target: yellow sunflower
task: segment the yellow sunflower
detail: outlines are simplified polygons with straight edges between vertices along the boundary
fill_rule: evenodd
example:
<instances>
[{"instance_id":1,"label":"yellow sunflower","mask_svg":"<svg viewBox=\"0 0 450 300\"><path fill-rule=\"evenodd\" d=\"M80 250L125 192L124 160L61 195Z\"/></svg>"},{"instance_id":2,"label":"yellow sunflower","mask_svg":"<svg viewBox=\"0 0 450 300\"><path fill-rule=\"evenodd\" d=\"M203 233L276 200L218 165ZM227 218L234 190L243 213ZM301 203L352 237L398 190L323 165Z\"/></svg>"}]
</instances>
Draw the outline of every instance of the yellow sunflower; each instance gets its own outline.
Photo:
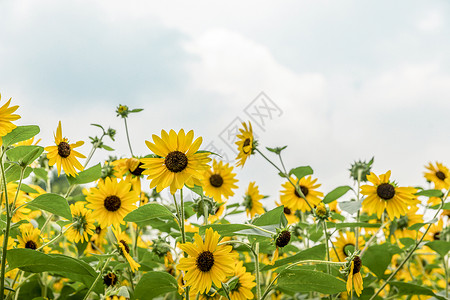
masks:
<instances>
[{"instance_id":1,"label":"yellow sunflower","mask_svg":"<svg viewBox=\"0 0 450 300\"><path fill-rule=\"evenodd\" d=\"M43 148L48 152L47 157L49 160L49 166L52 166L56 163L59 177L61 170L61 165L66 174L74 177L78 174L77 169L81 172L84 168L81 164L76 158L85 158L84 155L72 149L82 146L84 143L83 141L79 141L70 145L68 139L62 137L61 120L59 123L56 133L54 136L56 146L50 146Z\"/></svg>"},{"instance_id":2,"label":"yellow sunflower","mask_svg":"<svg viewBox=\"0 0 450 300\"><path fill-rule=\"evenodd\" d=\"M209 170L205 171L201 180L203 189L206 196L212 197L215 201L219 202L223 202L223 198L227 199L235 194L231 189L236 189L239 187L235 183L239 181L235 178L236 174L232 173L233 167L228 165L228 163L224 165L222 161L218 162L214 159L212 166Z\"/></svg>"},{"instance_id":3,"label":"yellow sunflower","mask_svg":"<svg viewBox=\"0 0 450 300\"><path fill-rule=\"evenodd\" d=\"M89 254L90 253L100 254L104 252L104 245L107 244L106 236L107 232L107 229L105 228L102 229L100 225L96 225L95 228L94 232L89 241L85 250L85 252Z\"/></svg>"},{"instance_id":4,"label":"yellow sunflower","mask_svg":"<svg viewBox=\"0 0 450 300\"><path fill-rule=\"evenodd\" d=\"M117 229L113 229L114 234L117 240L119 249L119 253L127 260L130 266L132 272L134 272L138 270L140 266L140 264L135 261L131 256L129 253L130 253L130 248L128 243L124 240L120 238L122 234L121 233L120 227Z\"/></svg>"},{"instance_id":5,"label":"yellow sunflower","mask_svg":"<svg viewBox=\"0 0 450 300\"><path fill-rule=\"evenodd\" d=\"M303 212L310 211L310 208L303 198L299 194L293 185L289 181L281 185L285 188L281 193L280 199L282 204L292 210L299 210ZM323 193L315 190L322 185L320 184L316 184L317 178L313 180L311 176L301 178L298 184L302 192L306 198L309 204L313 207L321 202L321 199L318 197L323 197ZM291 176L291 181L295 183L297 180L295 177Z\"/></svg>"},{"instance_id":6,"label":"yellow sunflower","mask_svg":"<svg viewBox=\"0 0 450 300\"><path fill-rule=\"evenodd\" d=\"M347 232L343 233L341 232L335 242L333 243L337 251L330 251L333 261L344 261L349 256L348 253L353 253L356 248L356 238L354 232ZM358 242L358 247L361 249L365 242L363 238L359 235Z\"/></svg>"},{"instance_id":7,"label":"yellow sunflower","mask_svg":"<svg viewBox=\"0 0 450 300\"><path fill-rule=\"evenodd\" d=\"M12 222L18 222L21 220L30 220L30 215L31 209L21 205L26 204L27 200L25 192L19 190L15 204L13 209L20 207L15 213L12 217ZM14 182L9 182L11 183L7 183L7 187L8 199L10 206L13 204L17 190L18 184ZM6 200L3 194L1 196L2 207L5 207L6 203Z\"/></svg>"},{"instance_id":8,"label":"yellow sunflower","mask_svg":"<svg viewBox=\"0 0 450 300\"><path fill-rule=\"evenodd\" d=\"M241 166L243 167L247 159L253 154L256 147L256 142L254 139L252 127L251 123L249 121L248 126L244 121L242 124L244 128L239 130L241 134L237 135L238 140L235 144L237 145L239 154L236 158L237 162L236 166Z\"/></svg>"},{"instance_id":9,"label":"yellow sunflower","mask_svg":"<svg viewBox=\"0 0 450 300\"><path fill-rule=\"evenodd\" d=\"M186 135L182 128L177 134L173 129L168 133L164 130L161 131L161 138L154 134L152 137L154 143L146 141L147 147L155 154L160 157L144 158L141 159L143 171L142 174L148 175L147 179L151 180L150 189L155 187L158 193L170 185L170 191L173 195L177 189L181 189L185 184L189 186L194 186L195 181L199 182L202 176L203 171L209 168L208 164L211 159L208 152L198 152L200 146L202 142L201 136L194 141L194 133L191 129Z\"/></svg>"},{"instance_id":10,"label":"yellow sunflower","mask_svg":"<svg viewBox=\"0 0 450 300\"><path fill-rule=\"evenodd\" d=\"M0 147L2 144L2 137L6 135L17 127L17 126L11 122L17 120L22 117L18 116L20 115L13 114L18 108L20 106L13 106L9 107L11 101L11 97L7 103L6 103L1 107L0 108ZM0 101L1 99L1 93L0 95Z\"/></svg>"},{"instance_id":11,"label":"yellow sunflower","mask_svg":"<svg viewBox=\"0 0 450 300\"><path fill-rule=\"evenodd\" d=\"M116 160L111 163L114 167L114 175L120 178L124 176L132 183L133 189L138 191L140 194L141 190L141 177L143 177L142 173L144 170L142 167L143 163L139 161L139 159L134 157L130 158L125 158L118 160Z\"/></svg>"},{"instance_id":12,"label":"yellow sunflower","mask_svg":"<svg viewBox=\"0 0 450 300\"><path fill-rule=\"evenodd\" d=\"M432 224L426 235L425 239L428 240L433 241L442 239L441 238L441 233L444 227L443 220L441 219L436 223Z\"/></svg>"},{"instance_id":13,"label":"yellow sunflower","mask_svg":"<svg viewBox=\"0 0 450 300\"><path fill-rule=\"evenodd\" d=\"M437 162L436 161L435 166L430 162L428 166L424 166L430 171L428 172L424 172L424 177L428 180L426 181L433 182L434 184L436 189L449 189L450 185L450 181L446 180L446 179L450 178L450 172L448 168L441 163Z\"/></svg>"},{"instance_id":14,"label":"yellow sunflower","mask_svg":"<svg viewBox=\"0 0 450 300\"><path fill-rule=\"evenodd\" d=\"M246 268L243 266L243 262L239 261L235 268L234 276L238 278L238 281L235 286L230 292L230 300L254 299L254 296L252 292L252 288L256 286L255 280L255 276L253 276L250 272L246 272Z\"/></svg>"},{"instance_id":15,"label":"yellow sunflower","mask_svg":"<svg viewBox=\"0 0 450 300\"><path fill-rule=\"evenodd\" d=\"M296 216L295 211L290 209L290 208L284 206L284 214L287 220L289 225L292 224L299 222L299 218ZM275 202L275 203L277 207L282 206L282 204L277 202Z\"/></svg>"},{"instance_id":16,"label":"yellow sunflower","mask_svg":"<svg viewBox=\"0 0 450 300\"><path fill-rule=\"evenodd\" d=\"M243 205L246 209L247 216L251 218L252 218L257 214L262 215L265 211L262 205L259 201L265 197L259 193L259 191L258 187L255 182L250 182L247 190L244 197L244 201Z\"/></svg>"},{"instance_id":17,"label":"yellow sunflower","mask_svg":"<svg viewBox=\"0 0 450 300\"><path fill-rule=\"evenodd\" d=\"M415 195L417 189L410 187L399 187L389 181L391 171L389 171L385 174L379 176L381 177L376 176L372 171L366 178L374 185L365 185L361 186L361 194L367 196L362 203L364 209L370 214L376 214L379 219L381 216L386 209L388 216L392 221L395 217L399 218L407 212L409 206L414 204Z\"/></svg>"},{"instance_id":18,"label":"yellow sunflower","mask_svg":"<svg viewBox=\"0 0 450 300\"><path fill-rule=\"evenodd\" d=\"M358 297L360 296L363 289L363 282L362 277L360 271L362 266L362 262L359 256L355 256L352 261L351 264L350 270L347 281L347 290L348 294L350 294L353 287Z\"/></svg>"},{"instance_id":19,"label":"yellow sunflower","mask_svg":"<svg viewBox=\"0 0 450 300\"><path fill-rule=\"evenodd\" d=\"M23 236L17 236L18 242L19 242L18 247L21 248L26 248L35 250L39 248L42 244L41 241L41 236L40 238L41 233L39 229L34 227L32 224L28 223L27 224L23 224L19 226L19 229L22 235Z\"/></svg>"},{"instance_id":20,"label":"yellow sunflower","mask_svg":"<svg viewBox=\"0 0 450 300\"><path fill-rule=\"evenodd\" d=\"M88 235L93 235L95 230L94 219L92 216L92 211L85 208L84 202L79 201L74 204L71 204L70 207L73 218L73 226L69 228L66 232L68 240L76 243L80 242L82 243L89 240Z\"/></svg>"},{"instance_id":21,"label":"yellow sunflower","mask_svg":"<svg viewBox=\"0 0 450 300\"><path fill-rule=\"evenodd\" d=\"M91 188L89 193L86 197L86 199L89 203L87 207L94 210L91 216L96 219L102 228L112 225L124 224L123 218L130 212L136 208L135 204L138 200L138 195L135 191L131 190L131 183L125 180L118 181L117 178L110 179L108 176L104 181L100 180L97 188Z\"/></svg>"},{"instance_id":22,"label":"yellow sunflower","mask_svg":"<svg viewBox=\"0 0 450 300\"><path fill-rule=\"evenodd\" d=\"M208 221L210 224L215 222L219 220L225 210L226 206L226 204L224 203L219 203L215 211L214 215L211 215L211 213L208 217Z\"/></svg>"},{"instance_id":23,"label":"yellow sunflower","mask_svg":"<svg viewBox=\"0 0 450 300\"><path fill-rule=\"evenodd\" d=\"M234 271L235 261L234 255L230 253L233 247L229 245L218 245L220 236L217 232L214 232L212 228L207 228L204 241L200 235L195 234L194 239L194 243L188 242L180 245L179 247L188 254L188 258L181 258L176 268L186 272L184 278L187 286L191 286L193 290L202 293L208 292L211 288L213 282L216 287L220 288L228 275L232 275Z\"/></svg>"},{"instance_id":24,"label":"yellow sunflower","mask_svg":"<svg viewBox=\"0 0 450 300\"><path fill-rule=\"evenodd\" d=\"M128 299L124 296L112 295L114 296L108 296L104 299L107 300L126 300Z\"/></svg>"}]
</instances>

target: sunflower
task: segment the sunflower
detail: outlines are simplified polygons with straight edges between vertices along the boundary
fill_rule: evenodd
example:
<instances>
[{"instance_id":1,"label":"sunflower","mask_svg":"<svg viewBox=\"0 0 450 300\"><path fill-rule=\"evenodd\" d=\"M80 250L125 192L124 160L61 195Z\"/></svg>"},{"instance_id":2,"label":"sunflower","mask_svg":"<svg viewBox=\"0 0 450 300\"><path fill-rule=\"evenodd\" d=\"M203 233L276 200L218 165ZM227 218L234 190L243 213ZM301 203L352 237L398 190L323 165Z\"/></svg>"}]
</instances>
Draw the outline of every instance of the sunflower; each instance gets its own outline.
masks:
<instances>
[{"instance_id":1,"label":"sunflower","mask_svg":"<svg viewBox=\"0 0 450 300\"><path fill-rule=\"evenodd\" d=\"M443 221L441 218L438 222L431 225L429 231L428 229L427 235L425 239L428 240L432 241L441 240L441 233L444 227L443 225Z\"/></svg>"},{"instance_id":2,"label":"sunflower","mask_svg":"<svg viewBox=\"0 0 450 300\"><path fill-rule=\"evenodd\" d=\"M386 210L391 222L395 217L399 218L407 213L408 206L414 204L415 195L417 189L410 187L399 187L395 184L389 181L391 170L379 177L372 173L366 178L374 185L365 185L361 186L361 194L366 195L367 196L362 203L364 209L370 214L376 213L378 218L380 218L386 208Z\"/></svg>"},{"instance_id":3,"label":"sunflower","mask_svg":"<svg viewBox=\"0 0 450 300\"><path fill-rule=\"evenodd\" d=\"M238 278L238 281L235 286L230 292L230 300L253 299L254 297L252 292L252 288L256 286L255 280L255 276L251 275L251 272L246 272L246 268L243 266L243 262L239 261L235 268L234 276Z\"/></svg>"},{"instance_id":4,"label":"sunflower","mask_svg":"<svg viewBox=\"0 0 450 300\"><path fill-rule=\"evenodd\" d=\"M20 231L23 235L17 237L19 243L18 246L20 248L26 248L35 250L39 248L41 245L41 236L40 238L41 233L39 229L34 227L32 224L28 223L27 224L23 224L19 226Z\"/></svg>"},{"instance_id":5,"label":"sunflower","mask_svg":"<svg viewBox=\"0 0 450 300\"><path fill-rule=\"evenodd\" d=\"M27 201L26 195L22 190L17 191L18 184L14 182L7 183L7 188L8 200L10 207L14 204L13 210L19 208L12 217L12 222L18 222L21 220L30 220L29 214L32 210L23 206ZM6 200L2 192L1 199L2 207L6 207ZM16 192L18 193L16 201L14 202Z\"/></svg>"},{"instance_id":6,"label":"sunflower","mask_svg":"<svg viewBox=\"0 0 450 300\"><path fill-rule=\"evenodd\" d=\"M107 300L126 300L128 299L124 296L112 295L114 296L108 296L104 299Z\"/></svg>"},{"instance_id":7,"label":"sunflower","mask_svg":"<svg viewBox=\"0 0 450 300\"><path fill-rule=\"evenodd\" d=\"M334 243L336 250L337 251L330 251L334 261L345 261L345 258L349 257L348 253L352 254L355 251L356 247L356 242L355 233L353 232L349 232L343 233L341 232L339 236ZM358 247L361 248L364 244L364 239L360 236L359 235L358 242Z\"/></svg>"},{"instance_id":8,"label":"sunflower","mask_svg":"<svg viewBox=\"0 0 450 300\"><path fill-rule=\"evenodd\" d=\"M295 211L290 209L290 208L284 206L283 210L284 212L284 214L288 222L288 224L293 224L299 222L299 218L296 216ZM276 207L282 206L282 204L277 202L274 203L278 206Z\"/></svg>"},{"instance_id":9,"label":"sunflower","mask_svg":"<svg viewBox=\"0 0 450 300\"><path fill-rule=\"evenodd\" d=\"M236 174L232 173L233 167L228 165L228 163L224 165L222 161L218 162L214 159L211 169L205 171L201 180L203 189L206 196L212 197L215 201L219 202L223 202L223 199L227 199L235 194L231 189L236 189L239 187L235 183L239 181L235 178Z\"/></svg>"},{"instance_id":10,"label":"sunflower","mask_svg":"<svg viewBox=\"0 0 450 300\"><path fill-rule=\"evenodd\" d=\"M9 107L11 101L11 97L7 103L6 103L1 107L0 108L0 147L2 144L2 137L6 135L17 127L17 126L11 122L17 120L22 117L18 116L20 115L13 114L18 108L20 106L13 106ZM1 93L0 95L0 101L1 99Z\"/></svg>"},{"instance_id":11,"label":"sunflower","mask_svg":"<svg viewBox=\"0 0 450 300\"><path fill-rule=\"evenodd\" d=\"M211 288L213 282L216 287L220 288L228 275L232 275L234 271L235 261L234 255L230 253L233 247L229 245L218 245L220 236L217 232L214 232L212 228L208 228L205 233L205 240L203 240L199 234L195 234L194 239L194 243L188 242L180 245L179 247L188 254L188 258L181 258L177 269L187 272L184 277L187 286L192 286L192 289L200 293L208 292Z\"/></svg>"},{"instance_id":12,"label":"sunflower","mask_svg":"<svg viewBox=\"0 0 450 300\"><path fill-rule=\"evenodd\" d=\"M120 178L124 176L132 183L133 189L138 191L140 194L141 190L141 178L143 177L142 173L144 170L142 167L143 163L139 161L139 159L134 157L130 158L124 158L119 160L115 160L110 164L114 166L114 175Z\"/></svg>"},{"instance_id":13,"label":"sunflower","mask_svg":"<svg viewBox=\"0 0 450 300\"><path fill-rule=\"evenodd\" d=\"M237 162L236 166L241 166L243 167L246 161L250 156L250 155L254 154L254 150L256 149L257 143L254 139L252 127L251 123L249 121L248 125L244 122L242 122L244 129L239 129L240 133L242 133L237 135L238 140L235 144L237 145L239 154L236 158Z\"/></svg>"},{"instance_id":14,"label":"sunflower","mask_svg":"<svg viewBox=\"0 0 450 300\"><path fill-rule=\"evenodd\" d=\"M154 134L152 137L154 143L146 141L147 147L155 154L160 157L142 158L141 161L144 164L140 167L145 169L141 174L148 175L147 179L151 180L150 189L155 187L158 193L170 185L170 191L173 195L177 189L181 189L184 185L192 186L201 179L203 171L209 168L207 164L211 159L208 152L197 152L202 142L202 137L198 137L193 143L194 133L191 129L186 135L182 128L177 134L173 129L168 133L164 130L161 131L161 138Z\"/></svg>"},{"instance_id":15,"label":"sunflower","mask_svg":"<svg viewBox=\"0 0 450 300\"><path fill-rule=\"evenodd\" d=\"M243 206L246 208L246 212L248 217L252 218L257 214L262 215L265 211L262 205L259 201L265 197L259 193L259 191L258 187L255 182L250 182L247 190L245 193Z\"/></svg>"},{"instance_id":16,"label":"sunflower","mask_svg":"<svg viewBox=\"0 0 450 300\"><path fill-rule=\"evenodd\" d=\"M280 199L282 204L292 210L299 210L303 212L310 211L310 208L306 202L299 194L293 185L289 181L282 185L285 189L281 193ZM301 178L298 184L303 194L310 205L314 206L320 203L322 200L318 197L323 197L323 193L315 190L322 185L320 184L315 184L317 179L312 180L311 176ZM291 182L297 182L297 179L294 177L290 177Z\"/></svg>"},{"instance_id":17,"label":"sunflower","mask_svg":"<svg viewBox=\"0 0 450 300\"><path fill-rule=\"evenodd\" d=\"M115 236L118 243L118 247L120 255L122 255L128 262L130 266L132 272L134 272L138 270L140 266L140 264L135 261L131 256L129 253L130 253L130 248L128 243L124 240L120 238L122 234L120 228L120 226L117 230L113 228L113 232Z\"/></svg>"},{"instance_id":18,"label":"sunflower","mask_svg":"<svg viewBox=\"0 0 450 300\"><path fill-rule=\"evenodd\" d=\"M450 178L450 172L448 168L441 163L437 162L436 161L436 166L435 166L430 162L428 166L424 166L430 171L428 172L424 172L424 177L428 180L426 181L433 182L434 184L436 189L449 189L450 185L450 181L445 179Z\"/></svg>"},{"instance_id":19,"label":"sunflower","mask_svg":"<svg viewBox=\"0 0 450 300\"><path fill-rule=\"evenodd\" d=\"M219 203L215 211L214 215L210 214L208 217L208 221L209 223L213 223L219 220L225 210L226 206L226 204L224 203Z\"/></svg>"},{"instance_id":20,"label":"sunflower","mask_svg":"<svg viewBox=\"0 0 450 300\"><path fill-rule=\"evenodd\" d=\"M48 164L52 167L55 163L57 164L58 176L61 174L61 165L65 173L71 176L75 177L78 173L75 169L82 171L84 168L77 159L77 157L81 158L85 158L85 156L78 152L72 149L82 146L84 143L83 141L79 141L75 143L71 144L67 143L69 142L67 138L62 138L61 120L59 123L56 133L54 136L56 146L50 146L43 148L48 152L47 157L49 160Z\"/></svg>"},{"instance_id":21,"label":"sunflower","mask_svg":"<svg viewBox=\"0 0 450 300\"><path fill-rule=\"evenodd\" d=\"M359 256L355 256L351 262L350 271L348 275L347 284L347 290L348 294L350 294L352 290L352 286L359 298L363 289L363 282L362 277L360 271L362 266L362 262L360 257Z\"/></svg>"},{"instance_id":22,"label":"sunflower","mask_svg":"<svg viewBox=\"0 0 450 300\"><path fill-rule=\"evenodd\" d=\"M102 228L112 225L124 224L123 218L130 212L136 208L134 204L138 200L138 196L136 192L131 190L131 183L125 180L117 181L117 178L110 179L108 176L104 181L100 180L97 188L91 188L89 193L86 197L86 199L89 203L87 207L94 210L92 217L96 219Z\"/></svg>"},{"instance_id":23,"label":"sunflower","mask_svg":"<svg viewBox=\"0 0 450 300\"><path fill-rule=\"evenodd\" d=\"M104 245L107 244L106 236L107 232L107 229L105 228L102 229L100 225L96 225L95 228L94 232L89 241L85 250L86 253L92 253L99 254L103 253L104 249Z\"/></svg>"},{"instance_id":24,"label":"sunflower","mask_svg":"<svg viewBox=\"0 0 450 300\"><path fill-rule=\"evenodd\" d=\"M74 204L71 204L70 207L73 218L73 225L66 232L68 240L76 243L80 242L82 243L89 240L88 235L93 235L95 230L94 219L92 216L92 211L85 208L84 203L79 201Z\"/></svg>"}]
</instances>

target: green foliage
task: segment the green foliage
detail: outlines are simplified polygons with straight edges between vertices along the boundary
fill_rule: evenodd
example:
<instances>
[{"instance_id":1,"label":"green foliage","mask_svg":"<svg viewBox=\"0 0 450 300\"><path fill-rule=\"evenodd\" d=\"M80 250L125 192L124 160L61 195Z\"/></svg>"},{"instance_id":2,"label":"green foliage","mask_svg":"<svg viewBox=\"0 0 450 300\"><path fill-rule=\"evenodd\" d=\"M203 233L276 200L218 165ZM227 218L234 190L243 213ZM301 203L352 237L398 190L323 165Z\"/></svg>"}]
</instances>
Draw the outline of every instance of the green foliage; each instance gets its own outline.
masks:
<instances>
[{"instance_id":1,"label":"green foliage","mask_svg":"<svg viewBox=\"0 0 450 300\"><path fill-rule=\"evenodd\" d=\"M450 250L450 243L449 241L437 240L436 241L432 241L425 244L427 246L436 252L442 257L444 257Z\"/></svg>"},{"instance_id":2,"label":"green foliage","mask_svg":"<svg viewBox=\"0 0 450 300\"><path fill-rule=\"evenodd\" d=\"M18 126L9 133L6 136L2 137L3 145L5 148L19 142L21 142L31 138L38 134L40 130L39 126L33 125L29 125L25 126Z\"/></svg>"},{"instance_id":3,"label":"green foliage","mask_svg":"<svg viewBox=\"0 0 450 300\"><path fill-rule=\"evenodd\" d=\"M34 161L43 153L44 149L43 147L29 145L31 146L20 146L9 149L6 153L7 156L11 161L18 162L20 166L24 167L30 164Z\"/></svg>"},{"instance_id":4,"label":"green foliage","mask_svg":"<svg viewBox=\"0 0 450 300\"><path fill-rule=\"evenodd\" d=\"M341 279L325 273L317 271L304 269L292 269L282 273L278 279L278 284L280 288L295 292L319 292L325 294L333 294L346 291L346 286L345 282Z\"/></svg>"},{"instance_id":5,"label":"green foliage","mask_svg":"<svg viewBox=\"0 0 450 300\"><path fill-rule=\"evenodd\" d=\"M124 219L126 222L130 222L141 223L156 218L167 218L171 219L175 217L166 207L160 204L153 202L151 202L140 207L129 213Z\"/></svg>"},{"instance_id":6,"label":"green foliage","mask_svg":"<svg viewBox=\"0 0 450 300\"><path fill-rule=\"evenodd\" d=\"M361 258L364 265L370 269L378 278L384 278L385 271L390 264L394 254L398 254L403 251L397 246L389 243L385 243L383 244L370 246Z\"/></svg>"},{"instance_id":7,"label":"green foliage","mask_svg":"<svg viewBox=\"0 0 450 300\"><path fill-rule=\"evenodd\" d=\"M326 195L323 200L323 203L330 203L338 199L344 195L350 190L353 189L349 186L342 186L338 187L333 190Z\"/></svg>"},{"instance_id":8,"label":"green foliage","mask_svg":"<svg viewBox=\"0 0 450 300\"><path fill-rule=\"evenodd\" d=\"M43 210L65 218L71 221L72 219L72 215L67 200L63 197L57 194L47 193L37 197L33 200L27 203L27 205L34 208Z\"/></svg>"},{"instance_id":9,"label":"green foliage","mask_svg":"<svg viewBox=\"0 0 450 300\"><path fill-rule=\"evenodd\" d=\"M97 180L101 177L102 173L101 163L98 163L98 164L79 173L76 177L68 176L67 175L67 179L70 185L80 184L84 184L92 182Z\"/></svg>"},{"instance_id":10,"label":"green foliage","mask_svg":"<svg viewBox=\"0 0 450 300\"><path fill-rule=\"evenodd\" d=\"M145 274L144 274L135 288L134 295L133 299L137 300L152 299L158 296L177 291L178 285L176 279L172 276L165 272L161 272L151 271Z\"/></svg>"},{"instance_id":11,"label":"green foliage","mask_svg":"<svg viewBox=\"0 0 450 300\"><path fill-rule=\"evenodd\" d=\"M440 300L445 300L446 298L435 294L432 290L423 286L418 285L410 283L396 281L392 281L388 284L392 287L390 288L395 288L399 295L425 295L432 296Z\"/></svg>"},{"instance_id":12,"label":"green foliage","mask_svg":"<svg viewBox=\"0 0 450 300\"><path fill-rule=\"evenodd\" d=\"M289 172L289 176L290 175L294 174L298 180L306 176L314 174L313 173L313 169L309 166L302 166L290 170Z\"/></svg>"}]
</instances>

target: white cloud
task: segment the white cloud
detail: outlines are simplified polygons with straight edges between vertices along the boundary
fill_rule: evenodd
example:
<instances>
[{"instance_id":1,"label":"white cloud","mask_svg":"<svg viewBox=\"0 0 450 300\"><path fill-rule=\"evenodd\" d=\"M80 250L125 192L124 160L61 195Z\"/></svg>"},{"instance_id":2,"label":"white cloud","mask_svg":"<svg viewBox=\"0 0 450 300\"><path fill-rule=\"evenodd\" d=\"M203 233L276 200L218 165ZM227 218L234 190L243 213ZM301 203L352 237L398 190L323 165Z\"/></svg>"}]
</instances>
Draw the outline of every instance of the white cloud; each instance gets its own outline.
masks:
<instances>
[{"instance_id":1,"label":"white cloud","mask_svg":"<svg viewBox=\"0 0 450 300\"><path fill-rule=\"evenodd\" d=\"M417 28L421 31L428 33L436 33L440 31L443 27L445 23L444 17L443 16L441 12L437 11L429 11L418 21L417 26Z\"/></svg>"}]
</instances>

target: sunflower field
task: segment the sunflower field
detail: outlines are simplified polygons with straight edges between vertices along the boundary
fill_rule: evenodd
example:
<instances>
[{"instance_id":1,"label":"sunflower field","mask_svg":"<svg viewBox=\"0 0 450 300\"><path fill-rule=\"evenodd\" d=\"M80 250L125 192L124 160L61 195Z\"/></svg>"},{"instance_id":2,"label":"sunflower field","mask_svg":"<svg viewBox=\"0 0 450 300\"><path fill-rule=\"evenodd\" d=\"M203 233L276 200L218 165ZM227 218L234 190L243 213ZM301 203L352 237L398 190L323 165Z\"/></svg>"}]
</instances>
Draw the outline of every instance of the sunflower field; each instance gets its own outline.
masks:
<instances>
[{"instance_id":1,"label":"sunflower field","mask_svg":"<svg viewBox=\"0 0 450 300\"><path fill-rule=\"evenodd\" d=\"M163 130L153 134L145 141L148 151L141 156L134 154L128 137L131 156L107 157L117 131L92 123L102 135L90 138L90 153L80 153L78 149L84 141L72 141L63 134L64 122L55 123L54 140L42 146L38 136L40 129L37 125L18 126L13 123L20 118L13 100L0 102L1 213L0 217L1 299L140 299L224 299L233 300L256 299L449 299L448 253L450 249L450 205L447 201L450 188L450 170L440 162L429 162L424 169L424 187L400 185L395 181L395 171L376 174L371 171L375 159L350 163L348 184L325 192L312 168L303 162L293 166L284 165L282 156L287 147L263 147L264 141L256 139L250 122L242 123L235 144L238 154L234 163L225 163L218 154L202 150L202 139L191 130ZM281 183L279 198L264 196L256 182L245 183L245 195L237 195L238 182L234 169L243 167L252 156L261 156L268 163L259 167ZM127 118L143 110L120 105L116 109L117 117L123 120L128 138ZM90 161L96 151L104 151L105 159L99 162ZM163 196L164 189L170 197Z\"/></svg>"}]
</instances>

